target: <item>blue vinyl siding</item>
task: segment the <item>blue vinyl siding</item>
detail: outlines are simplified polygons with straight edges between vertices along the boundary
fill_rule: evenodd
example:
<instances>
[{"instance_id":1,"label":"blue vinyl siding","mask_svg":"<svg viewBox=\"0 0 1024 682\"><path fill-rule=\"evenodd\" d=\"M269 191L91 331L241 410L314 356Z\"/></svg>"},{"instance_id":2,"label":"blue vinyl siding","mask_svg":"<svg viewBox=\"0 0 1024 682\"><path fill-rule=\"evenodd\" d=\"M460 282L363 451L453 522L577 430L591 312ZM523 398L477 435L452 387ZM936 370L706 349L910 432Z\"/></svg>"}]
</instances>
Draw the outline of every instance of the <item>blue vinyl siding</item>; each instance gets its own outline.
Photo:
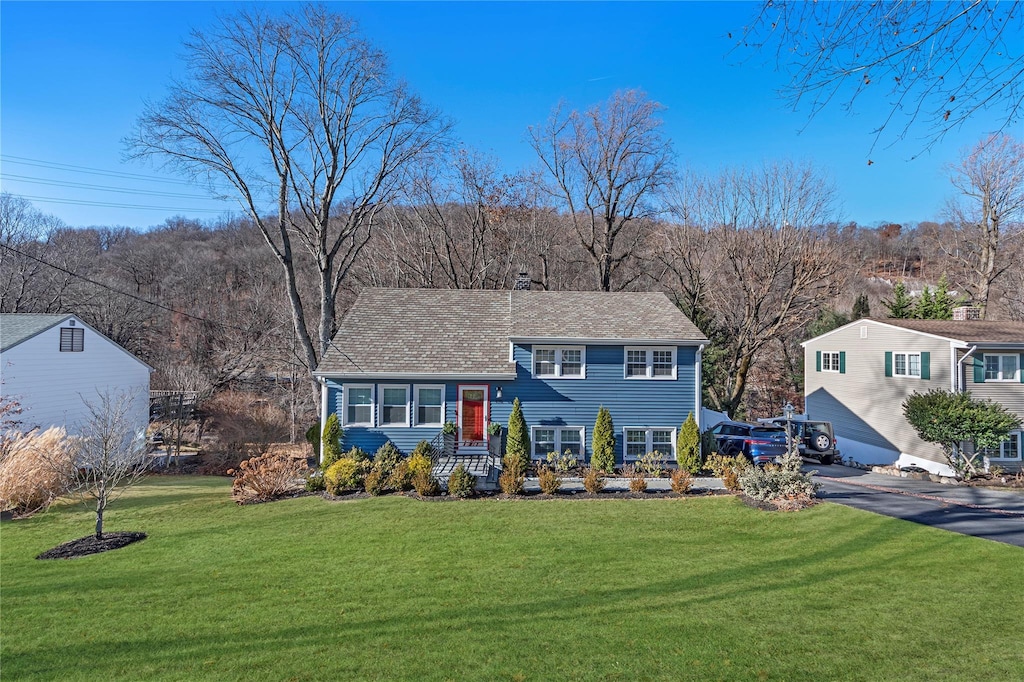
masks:
<instances>
[{"instance_id":1,"label":"blue vinyl siding","mask_svg":"<svg viewBox=\"0 0 1024 682\"><path fill-rule=\"evenodd\" d=\"M515 345L514 356L517 366L517 379L510 382L490 382L491 420L507 425L513 399L519 397L528 427L553 425L585 427L587 458L591 453L592 431L599 407L603 405L611 411L617 438L617 461L622 462L622 427L651 427L678 428L691 411L695 412L696 347L680 345L677 349L677 378L673 380L624 379L624 346L587 346L586 351L586 379L536 379L532 377L532 355L530 346ZM404 453L410 452L421 439L432 440L441 429L422 427L345 427L344 448L358 446L371 453L389 438ZM414 383L445 383L445 420L456 420L457 382L423 382ZM341 384L329 380L328 410L342 416ZM379 411L380 386L405 385L411 388L414 382L366 382L351 383L374 383L377 387L376 406ZM502 401L494 399L498 385L503 389Z\"/></svg>"}]
</instances>

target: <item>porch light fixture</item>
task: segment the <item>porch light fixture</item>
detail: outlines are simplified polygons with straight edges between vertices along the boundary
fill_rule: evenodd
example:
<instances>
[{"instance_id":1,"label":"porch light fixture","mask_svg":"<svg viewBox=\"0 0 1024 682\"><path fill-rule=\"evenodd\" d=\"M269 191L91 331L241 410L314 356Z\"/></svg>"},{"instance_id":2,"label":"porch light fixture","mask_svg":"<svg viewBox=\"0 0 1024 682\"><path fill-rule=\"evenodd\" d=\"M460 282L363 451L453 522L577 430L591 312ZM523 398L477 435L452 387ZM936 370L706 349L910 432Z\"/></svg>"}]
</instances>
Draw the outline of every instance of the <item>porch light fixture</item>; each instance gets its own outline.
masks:
<instances>
[{"instance_id":1,"label":"porch light fixture","mask_svg":"<svg viewBox=\"0 0 1024 682\"><path fill-rule=\"evenodd\" d=\"M501 401L503 393L502 392L502 387L500 386L496 386L496 388L495 397L497 401Z\"/></svg>"}]
</instances>

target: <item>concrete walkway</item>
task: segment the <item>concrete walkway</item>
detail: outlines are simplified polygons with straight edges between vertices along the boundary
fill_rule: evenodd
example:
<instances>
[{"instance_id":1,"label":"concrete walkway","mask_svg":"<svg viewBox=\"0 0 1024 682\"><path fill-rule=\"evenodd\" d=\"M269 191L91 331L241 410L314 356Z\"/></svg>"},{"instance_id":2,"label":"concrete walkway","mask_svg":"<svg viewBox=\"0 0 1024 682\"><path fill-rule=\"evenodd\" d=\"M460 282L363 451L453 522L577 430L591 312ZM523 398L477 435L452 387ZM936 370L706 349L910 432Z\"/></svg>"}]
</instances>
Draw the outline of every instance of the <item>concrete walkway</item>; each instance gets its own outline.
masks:
<instances>
[{"instance_id":1,"label":"concrete walkway","mask_svg":"<svg viewBox=\"0 0 1024 682\"><path fill-rule=\"evenodd\" d=\"M963 486L954 486L872 473L839 465L806 467L818 471L818 479L823 485L820 495L822 499L869 511L961 533L1024 547L1024 492Z\"/></svg>"}]
</instances>

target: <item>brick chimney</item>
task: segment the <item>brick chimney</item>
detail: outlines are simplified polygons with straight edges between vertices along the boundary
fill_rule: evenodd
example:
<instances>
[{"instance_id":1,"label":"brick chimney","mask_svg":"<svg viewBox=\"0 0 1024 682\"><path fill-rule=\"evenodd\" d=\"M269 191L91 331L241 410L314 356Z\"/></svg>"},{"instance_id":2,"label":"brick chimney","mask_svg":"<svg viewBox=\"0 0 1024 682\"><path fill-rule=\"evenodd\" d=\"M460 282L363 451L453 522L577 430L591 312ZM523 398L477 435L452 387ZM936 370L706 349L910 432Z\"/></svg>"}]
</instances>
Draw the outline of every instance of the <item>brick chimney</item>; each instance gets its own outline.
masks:
<instances>
[{"instance_id":1,"label":"brick chimney","mask_svg":"<svg viewBox=\"0 0 1024 682\"><path fill-rule=\"evenodd\" d=\"M516 278L513 285L513 290L531 290L531 279L528 273L524 271L521 271Z\"/></svg>"},{"instance_id":2,"label":"brick chimney","mask_svg":"<svg viewBox=\"0 0 1024 682\"><path fill-rule=\"evenodd\" d=\"M976 320L981 320L981 308L974 306L961 306L954 308L952 312L953 320L957 321Z\"/></svg>"}]
</instances>

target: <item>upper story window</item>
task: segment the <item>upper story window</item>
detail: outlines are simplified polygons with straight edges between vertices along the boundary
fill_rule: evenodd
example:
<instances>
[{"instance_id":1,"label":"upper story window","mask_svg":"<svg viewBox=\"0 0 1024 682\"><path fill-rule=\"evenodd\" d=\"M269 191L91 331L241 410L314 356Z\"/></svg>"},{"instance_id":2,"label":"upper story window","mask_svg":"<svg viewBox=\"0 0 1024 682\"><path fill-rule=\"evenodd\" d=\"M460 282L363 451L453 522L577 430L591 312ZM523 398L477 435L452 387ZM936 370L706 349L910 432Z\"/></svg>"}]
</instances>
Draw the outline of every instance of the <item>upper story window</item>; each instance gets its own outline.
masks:
<instances>
[{"instance_id":1,"label":"upper story window","mask_svg":"<svg viewBox=\"0 0 1024 682\"><path fill-rule=\"evenodd\" d=\"M373 385L348 385L343 389L345 426L373 426L374 389Z\"/></svg>"},{"instance_id":2,"label":"upper story window","mask_svg":"<svg viewBox=\"0 0 1024 682\"><path fill-rule=\"evenodd\" d=\"M670 380L676 378L676 349L672 347L626 347L625 351L624 366L624 374L626 379L655 379Z\"/></svg>"},{"instance_id":3,"label":"upper story window","mask_svg":"<svg viewBox=\"0 0 1024 682\"><path fill-rule=\"evenodd\" d=\"M984 358L985 368L985 381L1018 381L1019 377L1018 373L1020 369L1019 364L1019 359L1017 355L997 355L985 354Z\"/></svg>"},{"instance_id":4,"label":"upper story window","mask_svg":"<svg viewBox=\"0 0 1024 682\"><path fill-rule=\"evenodd\" d=\"M59 348L60 352L83 352L84 348L84 328L68 327L60 329L60 344Z\"/></svg>"},{"instance_id":5,"label":"upper story window","mask_svg":"<svg viewBox=\"0 0 1024 682\"><path fill-rule=\"evenodd\" d=\"M533 346L533 373L534 377L551 378L576 378L581 379L585 377L585 348L581 346Z\"/></svg>"},{"instance_id":6,"label":"upper story window","mask_svg":"<svg viewBox=\"0 0 1024 682\"><path fill-rule=\"evenodd\" d=\"M885 351L885 377L903 377L927 380L931 379L930 372L930 352L901 352Z\"/></svg>"},{"instance_id":7,"label":"upper story window","mask_svg":"<svg viewBox=\"0 0 1024 682\"><path fill-rule=\"evenodd\" d=\"M840 352L822 352L821 357L821 370L828 372L840 372Z\"/></svg>"}]
</instances>

